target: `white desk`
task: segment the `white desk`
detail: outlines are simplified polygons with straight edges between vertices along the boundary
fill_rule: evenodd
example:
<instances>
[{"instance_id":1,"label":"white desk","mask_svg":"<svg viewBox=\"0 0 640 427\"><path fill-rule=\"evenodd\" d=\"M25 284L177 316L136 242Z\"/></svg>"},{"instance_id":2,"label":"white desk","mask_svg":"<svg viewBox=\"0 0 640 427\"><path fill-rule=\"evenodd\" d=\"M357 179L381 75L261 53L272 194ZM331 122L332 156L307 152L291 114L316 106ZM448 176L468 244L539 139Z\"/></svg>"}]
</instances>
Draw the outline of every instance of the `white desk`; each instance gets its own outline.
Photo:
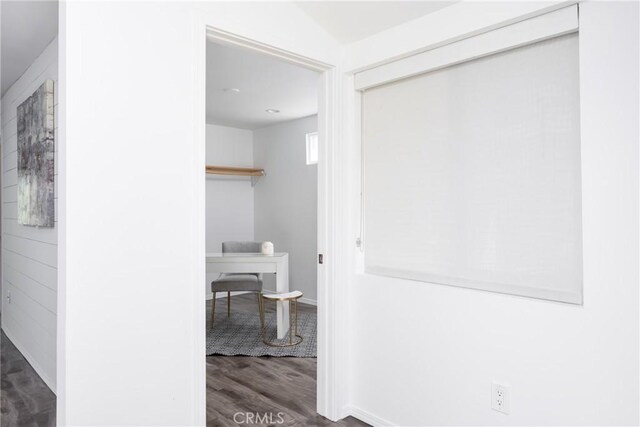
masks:
<instances>
[{"instance_id":1,"label":"white desk","mask_svg":"<svg viewBox=\"0 0 640 427\"><path fill-rule=\"evenodd\" d=\"M207 272L218 273L276 273L276 290L278 293L289 292L289 276L288 253L275 253L272 255L266 255L259 253L206 253L206 260ZM289 311L285 309L283 302L277 302L277 335L279 339L284 338L288 330L289 324Z\"/></svg>"}]
</instances>

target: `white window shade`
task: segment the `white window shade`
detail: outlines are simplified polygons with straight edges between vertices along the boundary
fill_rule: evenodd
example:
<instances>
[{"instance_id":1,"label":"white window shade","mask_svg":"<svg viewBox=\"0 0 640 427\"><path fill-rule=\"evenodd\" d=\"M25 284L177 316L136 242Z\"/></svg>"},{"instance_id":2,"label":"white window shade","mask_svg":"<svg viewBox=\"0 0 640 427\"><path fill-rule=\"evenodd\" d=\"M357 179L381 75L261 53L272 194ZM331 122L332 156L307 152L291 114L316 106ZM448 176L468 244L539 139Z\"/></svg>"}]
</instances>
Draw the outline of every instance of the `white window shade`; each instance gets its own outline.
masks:
<instances>
[{"instance_id":1,"label":"white window shade","mask_svg":"<svg viewBox=\"0 0 640 427\"><path fill-rule=\"evenodd\" d=\"M363 93L365 272L370 273L581 304L582 300L581 177L580 168L578 34L574 33L513 49L367 90Z\"/></svg>"}]
</instances>

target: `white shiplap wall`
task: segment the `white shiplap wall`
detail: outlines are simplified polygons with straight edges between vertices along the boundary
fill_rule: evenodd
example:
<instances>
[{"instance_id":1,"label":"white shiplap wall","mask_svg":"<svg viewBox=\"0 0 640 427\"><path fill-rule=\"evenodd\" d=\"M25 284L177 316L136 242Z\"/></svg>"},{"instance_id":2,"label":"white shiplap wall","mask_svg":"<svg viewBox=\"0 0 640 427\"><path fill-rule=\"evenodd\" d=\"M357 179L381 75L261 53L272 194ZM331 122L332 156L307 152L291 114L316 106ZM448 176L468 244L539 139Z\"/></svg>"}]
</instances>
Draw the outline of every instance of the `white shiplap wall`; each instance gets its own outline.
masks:
<instances>
[{"instance_id":1,"label":"white shiplap wall","mask_svg":"<svg viewBox=\"0 0 640 427\"><path fill-rule=\"evenodd\" d=\"M38 228L19 225L17 219L17 127L16 115L17 107L47 79L55 80L54 96L55 112L57 117L58 42L56 38L6 93L2 100L1 130L2 134L2 310L2 329L52 390L56 392L56 323L57 301L57 211L58 205L57 192L57 152L55 158L56 202L56 220L54 228ZM57 120L56 116L55 135L57 145Z\"/></svg>"}]
</instances>

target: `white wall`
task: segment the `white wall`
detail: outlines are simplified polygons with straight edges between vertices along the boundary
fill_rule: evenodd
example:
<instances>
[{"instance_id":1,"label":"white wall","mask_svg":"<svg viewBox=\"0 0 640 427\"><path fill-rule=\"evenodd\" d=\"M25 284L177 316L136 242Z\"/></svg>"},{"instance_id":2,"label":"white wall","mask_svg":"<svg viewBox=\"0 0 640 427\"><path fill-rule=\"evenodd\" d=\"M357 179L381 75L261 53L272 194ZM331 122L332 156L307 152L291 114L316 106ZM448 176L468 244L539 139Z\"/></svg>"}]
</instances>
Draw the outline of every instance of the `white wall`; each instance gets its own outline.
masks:
<instances>
[{"instance_id":1,"label":"white wall","mask_svg":"<svg viewBox=\"0 0 640 427\"><path fill-rule=\"evenodd\" d=\"M206 252L220 252L222 241L254 240L254 189L249 178L241 177L214 175L207 175L206 182ZM208 165L243 167L253 167L253 131L215 125L206 125L206 161ZM208 296L211 294L210 283L218 277L217 273L208 273L206 277L205 291Z\"/></svg>"},{"instance_id":2,"label":"white wall","mask_svg":"<svg viewBox=\"0 0 640 427\"><path fill-rule=\"evenodd\" d=\"M56 144L58 144L57 129L58 81L58 43L56 38L43 52L5 94L2 100L2 244L2 329L52 390L56 392L56 324L57 302L57 244L58 238L57 215L57 189L55 194L56 212L55 227L41 228L19 225L17 221L17 107L47 79L54 79L54 111L56 122ZM56 187L58 178L57 153L56 148L55 173Z\"/></svg>"},{"instance_id":3,"label":"white wall","mask_svg":"<svg viewBox=\"0 0 640 427\"><path fill-rule=\"evenodd\" d=\"M289 252L290 280L290 289L303 291L305 302L315 303L317 299L317 185L317 165L306 165L306 134L317 131L317 115L254 130L254 160L256 167L265 168L266 176L260 179L255 188L255 236L258 241L273 241L275 251ZM265 290L275 290L275 280L273 275L265 275Z\"/></svg>"},{"instance_id":4,"label":"white wall","mask_svg":"<svg viewBox=\"0 0 640 427\"><path fill-rule=\"evenodd\" d=\"M203 295L205 239L204 214L204 108L196 121L197 106L204 104L197 92L205 77L194 72L201 51L204 57L204 35L196 36L196 18L187 7L175 3L109 2L70 3L61 4L61 82L64 86L63 116L65 148L60 154L65 162L64 208L61 212L60 242L63 246L60 313L64 335L59 345L60 370L65 382L59 381L58 422L63 425L195 425L204 415L204 403L200 391L204 386L204 335L196 334L196 322L204 324Z\"/></svg>"},{"instance_id":5,"label":"white wall","mask_svg":"<svg viewBox=\"0 0 640 427\"><path fill-rule=\"evenodd\" d=\"M204 300L200 284L205 280L203 256L205 249L205 195L204 80L205 23L250 39L257 39L283 50L335 64L341 55L338 45L295 5L285 3L73 2L60 4L61 115L64 151L60 152L61 171L60 247L58 423L64 425L205 425Z\"/></svg>"},{"instance_id":6,"label":"white wall","mask_svg":"<svg viewBox=\"0 0 640 427\"><path fill-rule=\"evenodd\" d=\"M350 286L350 411L378 425L637 425L639 412L638 169L638 3L585 2L580 5L580 50L584 279L584 306L578 306L356 273ZM455 36L451 29L464 34L517 15L530 13L534 4L461 3L430 15L431 27L416 21L349 46L347 59L354 69L394 56L418 49L417 43L433 44ZM503 415L490 409L491 381L511 385L511 414ZM352 206L353 239L357 236L358 210Z\"/></svg>"}]
</instances>

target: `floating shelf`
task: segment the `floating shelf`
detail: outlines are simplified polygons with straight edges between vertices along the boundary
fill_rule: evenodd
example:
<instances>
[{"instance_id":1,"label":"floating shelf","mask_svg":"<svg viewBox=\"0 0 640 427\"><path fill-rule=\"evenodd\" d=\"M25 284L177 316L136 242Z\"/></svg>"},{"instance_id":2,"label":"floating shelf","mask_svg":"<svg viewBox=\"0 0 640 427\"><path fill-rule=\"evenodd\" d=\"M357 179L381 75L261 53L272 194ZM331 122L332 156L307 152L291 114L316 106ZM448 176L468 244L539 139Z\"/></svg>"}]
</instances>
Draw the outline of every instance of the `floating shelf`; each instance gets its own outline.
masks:
<instances>
[{"instance_id":1,"label":"floating shelf","mask_svg":"<svg viewBox=\"0 0 640 427\"><path fill-rule=\"evenodd\" d=\"M205 168L207 174L226 175L243 176L247 176L251 177L252 187L256 183L259 178L265 175L264 169L248 168L235 167L219 166L207 165Z\"/></svg>"}]
</instances>

